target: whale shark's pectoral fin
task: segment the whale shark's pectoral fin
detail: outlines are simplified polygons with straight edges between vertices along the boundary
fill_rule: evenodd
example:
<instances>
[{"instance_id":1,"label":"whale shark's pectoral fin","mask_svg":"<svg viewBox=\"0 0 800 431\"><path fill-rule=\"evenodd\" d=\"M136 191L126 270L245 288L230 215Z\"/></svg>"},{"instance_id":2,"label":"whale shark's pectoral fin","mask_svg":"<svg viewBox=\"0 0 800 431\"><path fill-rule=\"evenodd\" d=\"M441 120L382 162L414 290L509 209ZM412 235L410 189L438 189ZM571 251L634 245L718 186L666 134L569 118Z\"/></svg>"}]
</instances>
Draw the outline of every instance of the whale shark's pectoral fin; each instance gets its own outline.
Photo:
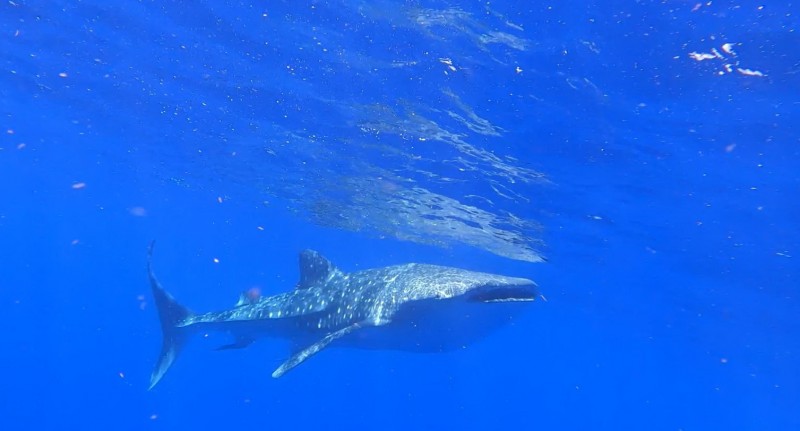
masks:
<instances>
[{"instance_id":1,"label":"whale shark's pectoral fin","mask_svg":"<svg viewBox=\"0 0 800 431\"><path fill-rule=\"evenodd\" d=\"M328 334L317 342L307 347L296 352L271 374L273 378L278 378L304 361L326 347L332 342L364 326L364 323L354 323L354 324Z\"/></svg>"},{"instance_id":2,"label":"whale shark's pectoral fin","mask_svg":"<svg viewBox=\"0 0 800 431\"><path fill-rule=\"evenodd\" d=\"M246 348L255 341L254 338L248 337L237 337L233 343L217 347L215 350L219 351L223 350L236 349Z\"/></svg>"}]
</instances>

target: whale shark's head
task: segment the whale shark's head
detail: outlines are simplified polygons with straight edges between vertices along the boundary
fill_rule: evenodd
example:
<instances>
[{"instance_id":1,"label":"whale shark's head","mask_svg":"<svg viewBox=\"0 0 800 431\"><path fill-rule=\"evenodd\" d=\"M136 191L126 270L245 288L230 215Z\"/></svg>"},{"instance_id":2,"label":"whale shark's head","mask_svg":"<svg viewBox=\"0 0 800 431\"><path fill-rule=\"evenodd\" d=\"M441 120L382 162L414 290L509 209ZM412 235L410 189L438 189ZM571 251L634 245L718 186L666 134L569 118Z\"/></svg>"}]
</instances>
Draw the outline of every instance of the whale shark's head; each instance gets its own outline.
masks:
<instances>
[{"instance_id":1,"label":"whale shark's head","mask_svg":"<svg viewBox=\"0 0 800 431\"><path fill-rule=\"evenodd\" d=\"M531 280L422 264L411 264L387 268L386 277L388 281L383 300L391 302L395 306L381 309L380 321L388 323L373 331L364 330L354 335L348 344L363 348L390 349L433 352L460 349L504 326L513 325L520 315L529 308L529 303L540 297L537 285Z\"/></svg>"},{"instance_id":2,"label":"whale shark's head","mask_svg":"<svg viewBox=\"0 0 800 431\"><path fill-rule=\"evenodd\" d=\"M387 289L387 293L392 295L401 302L417 301L428 299L437 299L441 300L455 298L479 302L510 302L531 301L540 296L536 284L531 280L523 278L509 277L494 274L471 271L454 268L423 264L410 264L387 268L387 278L391 280L391 289Z\"/></svg>"}]
</instances>

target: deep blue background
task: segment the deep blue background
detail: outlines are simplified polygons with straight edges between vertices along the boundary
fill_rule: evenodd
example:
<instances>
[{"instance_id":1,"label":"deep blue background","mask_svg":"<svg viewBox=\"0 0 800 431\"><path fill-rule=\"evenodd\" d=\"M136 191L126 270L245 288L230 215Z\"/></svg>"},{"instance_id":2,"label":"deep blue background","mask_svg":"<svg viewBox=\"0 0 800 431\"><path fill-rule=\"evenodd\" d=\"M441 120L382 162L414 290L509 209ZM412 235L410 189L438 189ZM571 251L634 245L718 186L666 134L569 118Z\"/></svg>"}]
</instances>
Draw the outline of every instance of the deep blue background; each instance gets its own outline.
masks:
<instances>
[{"instance_id":1,"label":"deep blue background","mask_svg":"<svg viewBox=\"0 0 800 431\"><path fill-rule=\"evenodd\" d=\"M202 429L244 427L420 428L657 429L800 429L799 313L800 203L800 57L796 5L717 2L694 11L693 2L564 2L554 5L517 2L495 6L504 20L477 6L432 2L235 3L17 1L0 5L0 252L0 313L4 335L0 367L0 425L4 429ZM548 263L534 264L510 260L458 244L442 249L316 226L286 208L290 203L247 183L255 174L231 171L220 155L234 145L269 134L268 123L345 140L356 136L330 101L391 104L398 95L435 107L445 102L425 98L445 85L507 133L491 149L547 174L551 183L525 187L530 202L512 208L542 223ZM150 239L158 239L154 265L164 285L193 310L211 310L233 305L239 292L255 285L272 294L292 287L297 277L296 253L303 248L316 248L345 270L419 261L535 278L546 296L521 322L464 351L435 355L328 349L280 380L268 376L288 353L280 342L263 341L244 351L211 352L226 339L217 333L193 341L161 384L151 393L145 389L161 340L145 274L145 250ZM507 20L525 28L529 49L519 53L493 45L481 52L460 29L440 30L438 39L402 26L387 32L386 22L414 7L465 11L487 32ZM742 67L763 71L767 77L719 74L721 61L694 62L688 52L706 52L732 41ZM358 60L418 59L417 68L368 74ZM347 47L334 62L315 50L311 25L320 26L325 44ZM465 71L444 79L439 57L452 57ZM485 184L475 179L454 193L485 192ZM281 73L291 63L303 79ZM271 24L259 28L266 10ZM270 171L258 176L269 184Z\"/></svg>"}]
</instances>

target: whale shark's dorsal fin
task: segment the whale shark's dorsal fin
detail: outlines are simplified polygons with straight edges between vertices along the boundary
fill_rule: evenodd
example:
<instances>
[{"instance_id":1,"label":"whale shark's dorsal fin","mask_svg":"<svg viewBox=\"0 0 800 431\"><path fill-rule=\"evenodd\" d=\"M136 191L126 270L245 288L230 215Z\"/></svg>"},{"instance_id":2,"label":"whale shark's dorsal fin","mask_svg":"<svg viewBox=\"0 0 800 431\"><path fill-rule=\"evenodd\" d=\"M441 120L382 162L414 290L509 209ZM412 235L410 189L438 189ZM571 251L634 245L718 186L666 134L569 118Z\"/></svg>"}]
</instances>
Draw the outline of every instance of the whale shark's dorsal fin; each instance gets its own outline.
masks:
<instances>
[{"instance_id":1,"label":"whale shark's dorsal fin","mask_svg":"<svg viewBox=\"0 0 800 431\"><path fill-rule=\"evenodd\" d=\"M324 282L337 271L331 262L316 251L312 250L303 250L299 256L299 261L300 279L297 284L296 289L306 289L320 282Z\"/></svg>"}]
</instances>

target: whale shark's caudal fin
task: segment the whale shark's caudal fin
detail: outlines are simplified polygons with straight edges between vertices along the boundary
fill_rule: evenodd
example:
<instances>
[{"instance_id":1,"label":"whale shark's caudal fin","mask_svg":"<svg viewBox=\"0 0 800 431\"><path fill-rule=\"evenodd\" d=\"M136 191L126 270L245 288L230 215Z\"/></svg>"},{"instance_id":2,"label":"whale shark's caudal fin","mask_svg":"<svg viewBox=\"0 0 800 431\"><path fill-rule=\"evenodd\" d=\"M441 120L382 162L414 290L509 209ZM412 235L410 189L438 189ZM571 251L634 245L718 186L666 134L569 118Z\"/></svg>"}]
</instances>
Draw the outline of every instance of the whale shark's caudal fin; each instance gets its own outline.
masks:
<instances>
[{"instance_id":1,"label":"whale shark's caudal fin","mask_svg":"<svg viewBox=\"0 0 800 431\"><path fill-rule=\"evenodd\" d=\"M154 242L151 242L148 252L147 267L153 295L158 310L161 323L163 340L162 348L156 365L151 376L149 389L153 388L160 380L172 364L178 355L186 338L185 330L177 326L192 313L182 306L167 292L163 289L153 273L151 264Z\"/></svg>"}]
</instances>

